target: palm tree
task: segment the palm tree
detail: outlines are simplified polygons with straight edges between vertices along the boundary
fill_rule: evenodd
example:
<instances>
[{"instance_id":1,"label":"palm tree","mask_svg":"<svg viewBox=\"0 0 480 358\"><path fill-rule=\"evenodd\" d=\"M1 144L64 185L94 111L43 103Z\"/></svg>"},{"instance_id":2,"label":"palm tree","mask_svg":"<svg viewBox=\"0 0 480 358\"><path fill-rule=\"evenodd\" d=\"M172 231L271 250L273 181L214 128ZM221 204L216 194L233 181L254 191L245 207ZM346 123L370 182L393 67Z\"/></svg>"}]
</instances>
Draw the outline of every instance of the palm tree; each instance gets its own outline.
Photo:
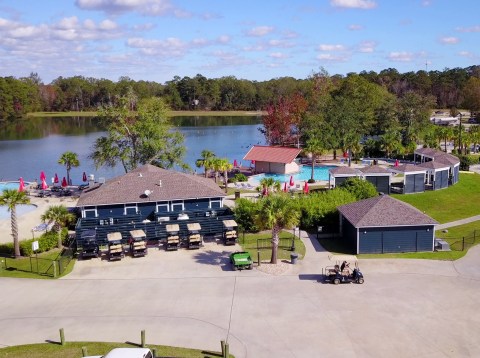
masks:
<instances>
[{"instance_id":1,"label":"palm tree","mask_svg":"<svg viewBox=\"0 0 480 358\"><path fill-rule=\"evenodd\" d=\"M314 170L315 164L317 157L322 155L324 151L324 145L318 138L312 137L306 141L306 144L305 151L311 153L312 160L311 171L311 181L314 181Z\"/></svg>"},{"instance_id":2,"label":"palm tree","mask_svg":"<svg viewBox=\"0 0 480 358\"><path fill-rule=\"evenodd\" d=\"M265 177L260 180L260 185L267 193L270 192L275 191L279 192L281 189L281 183L278 181L270 177Z\"/></svg>"},{"instance_id":3,"label":"palm tree","mask_svg":"<svg viewBox=\"0 0 480 358\"><path fill-rule=\"evenodd\" d=\"M254 221L258 227L271 230L272 234L272 245L271 264L277 264L277 258L279 239L279 233L285 228L290 228L296 226L299 222L300 214L294 200L288 194L280 193L263 197L258 202L258 207L254 214Z\"/></svg>"},{"instance_id":4,"label":"palm tree","mask_svg":"<svg viewBox=\"0 0 480 358\"><path fill-rule=\"evenodd\" d=\"M393 151L398 151L399 148L401 144L401 136L399 132L392 130L394 131L387 131L382 135L381 136L380 142L381 148L385 151L386 155L388 159Z\"/></svg>"},{"instance_id":5,"label":"palm tree","mask_svg":"<svg viewBox=\"0 0 480 358\"><path fill-rule=\"evenodd\" d=\"M203 167L205 172L204 174L206 179L208 175L208 170L211 169L211 160L215 158L215 154L211 151L207 150L203 150L201 153L201 159L196 160L196 166L199 168Z\"/></svg>"},{"instance_id":6,"label":"palm tree","mask_svg":"<svg viewBox=\"0 0 480 358\"><path fill-rule=\"evenodd\" d=\"M53 205L48 208L45 213L41 216L41 220L44 222L54 223L54 226L58 233L58 248L62 248L62 228L75 220L75 215L69 212L67 208L63 205Z\"/></svg>"},{"instance_id":7,"label":"palm tree","mask_svg":"<svg viewBox=\"0 0 480 358\"><path fill-rule=\"evenodd\" d=\"M218 160L219 168L220 171L223 171L225 187L225 191L227 194L228 190L228 171L232 170L233 166L233 165L229 160L225 158L222 158Z\"/></svg>"},{"instance_id":8,"label":"palm tree","mask_svg":"<svg viewBox=\"0 0 480 358\"><path fill-rule=\"evenodd\" d=\"M78 167L80 164L77 153L72 152L68 151L64 153L63 153L59 159L57 163L63 165L66 167L67 173L67 182L70 186L70 171L72 167Z\"/></svg>"},{"instance_id":9,"label":"palm tree","mask_svg":"<svg viewBox=\"0 0 480 358\"><path fill-rule=\"evenodd\" d=\"M216 184L218 181L218 174L222 167L222 159L220 158L215 158L217 157L210 159L210 168L213 169L214 173L215 181Z\"/></svg>"},{"instance_id":10,"label":"palm tree","mask_svg":"<svg viewBox=\"0 0 480 358\"><path fill-rule=\"evenodd\" d=\"M11 234L13 238L14 247L14 251L15 257L21 256L18 235L18 228L16 212L16 206L22 204L29 204L30 200L24 191L20 192L14 189L5 189L0 197L0 206L7 206L7 210L11 212Z\"/></svg>"}]
</instances>

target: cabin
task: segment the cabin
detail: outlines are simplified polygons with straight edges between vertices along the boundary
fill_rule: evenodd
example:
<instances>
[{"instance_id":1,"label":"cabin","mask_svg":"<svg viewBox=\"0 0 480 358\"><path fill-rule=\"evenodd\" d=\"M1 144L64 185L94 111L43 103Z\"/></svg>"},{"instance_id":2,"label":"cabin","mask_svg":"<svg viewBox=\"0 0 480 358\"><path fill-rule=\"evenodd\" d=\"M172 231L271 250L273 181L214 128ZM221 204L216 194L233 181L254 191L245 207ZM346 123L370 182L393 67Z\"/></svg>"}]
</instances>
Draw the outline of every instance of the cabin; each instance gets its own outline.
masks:
<instances>
[{"instance_id":1,"label":"cabin","mask_svg":"<svg viewBox=\"0 0 480 358\"><path fill-rule=\"evenodd\" d=\"M340 228L341 240L345 240L345 246L348 247L349 253L360 254L370 254L434 251L435 226L439 223L411 205L386 195L380 195L375 197L344 205L338 208L340 215Z\"/></svg>"},{"instance_id":2,"label":"cabin","mask_svg":"<svg viewBox=\"0 0 480 358\"><path fill-rule=\"evenodd\" d=\"M355 177L360 177L361 175L361 171L357 169L351 167L345 166L340 166L333 168L329 169L329 184L330 188L332 188L338 186L347 180L347 179Z\"/></svg>"},{"instance_id":3,"label":"cabin","mask_svg":"<svg viewBox=\"0 0 480 358\"><path fill-rule=\"evenodd\" d=\"M453 185L457 183L459 179L460 163L460 159L452 154L446 153L442 151L430 148L420 148L414 151L414 157L415 163L424 163L432 161L449 167L448 176L448 185Z\"/></svg>"},{"instance_id":4,"label":"cabin","mask_svg":"<svg viewBox=\"0 0 480 358\"><path fill-rule=\"evenodd\" d=\"M402 164L402 165L391 167L390 170L400 176L394 180L391 186L392 192L397 193L401 193L405 194L414 193L424 192L426 188L425 185L425 181L427 169L416 165L410 164Z\"/></svg>"},{"instance_id":5,"label":"cabin","mask_svg":"<svg viewBox=\"0 0 480 358\"><path fill-rule=\"evenodd\" d=\"M288 174L296 173L300 171L299 165L295 160L302 150L298 148L284 147L268 146L254 145L242 159L252 161L254 165L253 169L255 173L265 173Z\"/></svg>"},{"instance_id":6,"label":"cabin","mask_svg":"<svg viewBox=\"0 0 480 358\"><path fill-rule=\"evenodd\" d=\"M97 239L101 245L107 243L107 234L111 232L120 232L124 241L128 239L130 230L142 229L145 233L148 241L159 241L167 238L166 224L179 224L179 235L188 235L187 224L195 222L201 224L201 235L222 235L223 231L222 220L234 218L230 209L224 207L224 199L226 195L213 180L203 177L160 168L147 164L121 176L108 180L104 183L95 183L84 190L76 205L82 217L77 221L76 230L77 238L81 237L81 232L87 229L96 229Z\"/></svg>"},{"instance_id":7,"label":"cabin","mask_svg":"<svg viewBox=\"0 0 480 358\"><path fill-rule=\"evenodd\" d=\"M367 166L359 169L361 173L361 177L374 185L378 193L390 194L390 189L392 172L386 168L376 165L370 165L372 166Z\"/></svg>"}]
</instances>

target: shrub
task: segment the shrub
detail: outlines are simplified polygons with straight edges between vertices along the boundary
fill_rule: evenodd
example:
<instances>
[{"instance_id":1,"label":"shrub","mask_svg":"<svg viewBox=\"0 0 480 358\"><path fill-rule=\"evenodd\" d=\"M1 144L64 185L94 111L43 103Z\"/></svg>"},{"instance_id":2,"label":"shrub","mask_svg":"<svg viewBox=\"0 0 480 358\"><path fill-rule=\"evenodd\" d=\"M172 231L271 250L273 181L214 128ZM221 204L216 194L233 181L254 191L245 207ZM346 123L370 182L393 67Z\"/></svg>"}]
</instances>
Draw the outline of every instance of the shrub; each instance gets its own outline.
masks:
<instances>
[{"instance_id":1,"label":"shrub","mask_svg":"<svg viewBox=\"0 0 480 358\"><path fill-rule=\"evenodd\" d=\"M20 242L20 250L22 256L30 256L33 254L32 245L33 241L38 240L39 244L39 248L37 252L38 253L46 252L57 247L58 239L58 232L54 230L49 231L43 234L37 239L31 239ZM63 228L62 233L63 242L65 242L68 235L68 230L65 228Z\"/></svg>"},{"instance_id":2,"label":"shrub","mask_svg":"<svg viewBox=\"0 0 480 358\"><path fill-rule=\"evenodd\" d=\"M470 166L471 165L478 164L479 162L479 157L476 155L457 155L460 160L460 170L468 171Z\"/></svg>"},{"instance_id":3,"label":"shrub","mask_svg":"<svg viewBox=\"0 0 480 358\"><path fill-rule=\"evenodd\" d=\"M1 254L12 255L14 254L14 251L13 242L9 243L0 244L0 252Z\"/></svg>"},{"instance_id":4,"label":"shrub","mask_svg":"<svg viewBox=\"0 0 480 358\"><path fill-rule=\"evenodd\" d=\"M311 183L315 183L315 179L310 178L308 181L308 183L313 184Z\"/></svg>"},{"instance_id":5,"label":"shrub","mask_svg":"<svg viewBox=\"0 0 480 358\"><path fill-rule=\"evenodd\" d=\"M241 198L236 201L236 205L234 209L235 220L240 227L244 230L248 232L258 232L259 228L255 225L254 220L254 214L257 207L257 203L245 198Z\"/></svg>"},{"instance_id":6,"label":"shrub","mask_svg":"<svg viewBox=\"0 0 480 358\"><path fill-rule=\"evenodd\" d=\"M242 173L237 173L239 174L235 174L234 179L238 182L246 182L248 179L246 175Z\"/></svg>"},{"instance_id":7,"label":"shrub","mask_svg":"<svg viewBox=\"0 0 480 358\"><path fill-rule=\"evenodd\" d=\"M378 195L377 191L374 185L368 181L358 178L349 178L339 185L339 187L349 192L356 197L357 200L368 199L366 198L374 197Z\"/></svg>"}]
</instances>

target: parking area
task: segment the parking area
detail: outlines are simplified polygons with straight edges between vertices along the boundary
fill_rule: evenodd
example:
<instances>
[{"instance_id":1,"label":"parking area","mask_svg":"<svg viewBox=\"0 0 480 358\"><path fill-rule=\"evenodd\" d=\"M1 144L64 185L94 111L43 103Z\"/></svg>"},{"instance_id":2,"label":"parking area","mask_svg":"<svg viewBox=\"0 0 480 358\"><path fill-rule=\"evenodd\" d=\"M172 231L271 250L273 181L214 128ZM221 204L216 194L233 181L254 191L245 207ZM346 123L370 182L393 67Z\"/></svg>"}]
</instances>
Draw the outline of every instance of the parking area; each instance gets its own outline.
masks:
<instances>
[{"instance_id":1,"label":"parking area","mask_svg":"<svg viewBox=\"0 0 480 358\"><path fill-rule=\"evenodd\" d=\"M480 356L480 314L477 309L480 290L480 247L473 247L466 257L455 263L419 260L360 260L360 266L365 276L365 284L322 284L321 269L328 264L328 254L311 239L303 237L307 250L306 258L276 276L259 270L232 271L227 256L239 247L208 243L199 250L168 252L150 249L147 257L129 258L115 262L97 259L79 261L71 275L55 281L1 279L2 292L9 292L2 297L0 335L0 346L58 339L58 328L64 328L67 340L139 341L141 329L146 329L147 342L206 349L219 349L221 339L228 339L230 350L237 358L250 357L471 357Z\"/></svg>"}]
</instances>

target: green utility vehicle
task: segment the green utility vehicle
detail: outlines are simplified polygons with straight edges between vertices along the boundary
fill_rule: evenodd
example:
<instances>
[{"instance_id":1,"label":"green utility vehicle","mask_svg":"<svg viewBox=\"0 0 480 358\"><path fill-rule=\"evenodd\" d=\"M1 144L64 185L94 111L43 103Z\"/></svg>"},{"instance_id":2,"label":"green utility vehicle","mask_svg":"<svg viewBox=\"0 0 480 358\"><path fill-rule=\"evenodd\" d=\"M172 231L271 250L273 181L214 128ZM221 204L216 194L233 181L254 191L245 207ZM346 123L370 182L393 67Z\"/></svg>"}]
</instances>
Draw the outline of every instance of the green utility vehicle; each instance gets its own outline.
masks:
<instances>
[{"instance_id":1,"label":"green utility vehicle","mask_svg":"<svg viewBox=\"0 0 480 358\"><path fill-rule=\"evenodd\" d=\"M232 264L234 270L245 269L249 269L249 270L253 269L253 261L250 254L247 252L235 252L230 255L230 260Z\"/></svg>"}]
</instances>

